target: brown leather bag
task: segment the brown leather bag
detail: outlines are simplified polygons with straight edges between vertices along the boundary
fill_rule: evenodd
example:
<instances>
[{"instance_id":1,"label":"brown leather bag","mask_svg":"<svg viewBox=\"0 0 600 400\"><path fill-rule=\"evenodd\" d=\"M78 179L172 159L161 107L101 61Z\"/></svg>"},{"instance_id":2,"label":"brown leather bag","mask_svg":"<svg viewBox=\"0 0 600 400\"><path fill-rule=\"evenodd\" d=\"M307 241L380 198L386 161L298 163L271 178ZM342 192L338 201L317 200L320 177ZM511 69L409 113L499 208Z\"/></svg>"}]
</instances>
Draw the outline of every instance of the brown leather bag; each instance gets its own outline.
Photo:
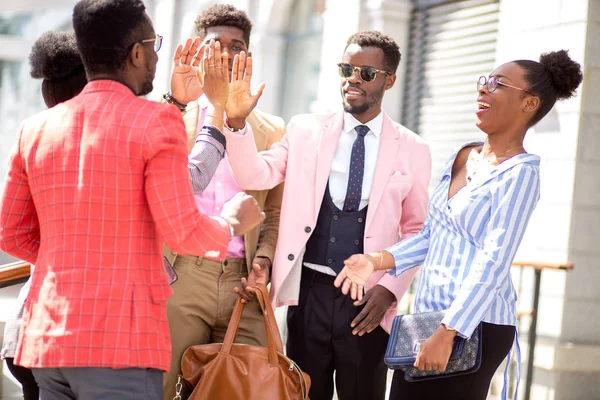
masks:
<instances>
[{"instance_id":1,"label":"brown leather bag","mask_svg":"<svg viewBox=\"0 0 600 400\"><path fill-rule=\"evenodd\" d=\"M255 285L255 292L263 312L266 329L268 348L233 343L236 336L244 305L238 298L223 343L191 346L187 349L182 358L182 376L194 389L189 400L214 400L218 399L237 400L309 400L310 377L302 372L295 362L283 355L282 342L266 287L262 285Z\"/></svg>"}]
</instances>

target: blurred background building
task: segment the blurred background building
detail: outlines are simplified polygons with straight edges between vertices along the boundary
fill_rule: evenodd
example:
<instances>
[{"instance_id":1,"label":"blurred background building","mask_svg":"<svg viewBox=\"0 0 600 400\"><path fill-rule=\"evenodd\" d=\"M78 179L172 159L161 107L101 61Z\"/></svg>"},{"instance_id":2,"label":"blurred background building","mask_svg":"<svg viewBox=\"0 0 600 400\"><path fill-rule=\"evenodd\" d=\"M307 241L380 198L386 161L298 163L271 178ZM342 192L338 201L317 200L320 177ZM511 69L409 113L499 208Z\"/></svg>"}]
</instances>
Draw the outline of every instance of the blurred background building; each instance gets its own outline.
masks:
<instances>
[{"instance_id":1,"label":"blurred background building","mask_svg":"<svg viewBox=\"0 0 600 400\"><path fill-rule=\"evenodd\" d=\"M484 138L475 126L476 82L480 75L487 75L501 63L520 58L537 59L542 52L569 48L571 56L584 67L584 81L577 97L557 105L541 123L529 132L525 142L527 150L542 157L542 196L517 259L555 263L570 261L576 266L572 272L545 270L542 278L532 399L600 399L600 193L600 0L230 0L231 4L247 11L254 23L250 46L255 62L254 86L263 81L268 83L258 108L282 116L287 122L293 114L337 109L341 105L336 64L341 58L347 37L358 30L376 29L393 36L399 44L403 55L395 87L386 94L384 106L389 115L429 140L433 155L435 183L447 158L461 143ZM75 0L0 0L0 159L6 160L20 122L26 117L44 109L39 82L29 78L28 55L32 44L45 30L71 30L71 10ZM155 81L154 98L167 90L172 52L178 43L193 34L193 22L201 9L215 2L196 0L145 0L156 30L165 37ZM522 289L521 300L525 305L532 301L533 275L530 271L515 277ZM0 289L0 322L8 310L17 288ZM526 356L528 318L524 316L521 339ZM6 388L6 379L3 398L10 398L14 388ZM6 171L6 161L0 164L2 182ZM11 259L0 254L0 263Z\"/></svg>"}]
</instances>

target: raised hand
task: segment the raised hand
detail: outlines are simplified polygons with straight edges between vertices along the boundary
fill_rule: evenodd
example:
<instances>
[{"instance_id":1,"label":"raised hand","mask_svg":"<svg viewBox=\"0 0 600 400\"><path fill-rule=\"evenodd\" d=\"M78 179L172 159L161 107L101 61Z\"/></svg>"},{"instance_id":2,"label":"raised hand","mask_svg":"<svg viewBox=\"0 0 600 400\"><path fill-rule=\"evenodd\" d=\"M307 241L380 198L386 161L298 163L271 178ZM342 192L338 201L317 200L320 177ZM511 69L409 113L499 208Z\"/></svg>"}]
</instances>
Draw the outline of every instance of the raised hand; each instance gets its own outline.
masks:
<instances>
[{"instance_id":1,"label":"raised hand","mask_svg":"<svg viewBox=\"0 0 600 400\"><path fill-rule=\"evenodd\" d=\"M369 256L362 254L356 254L344 261L345 266L337 276L334 282L335 287L342 287L342 293L346 295L350 292L351 298L354 300L362 300L364 287L369 278L374 270L374 266L372 260Z\"/></svg>"},{"instance_id":2,"label":"raised hand","mask_svg":"<svg viewBox=\"0 0 600 400\"><path fill-rule=\"evenodd\" d=\"M203 64L203 70L201 74L202 89L207 98L214 108L222 113L228 98L229 93L228 58L227 53L221 54L221 47L218 41L211 40L204 52L204 56L202 60Z\"/></svg>"},{"instance_id":3,"label":"raised hand","mask_svg":"<svg viewBox=\"0 0 600 400\"><path fill-rule=\"evenodd\" d=\"M245 120L255 107L262 94L265 84L261 82L255 94L251 92L252 62L252 58L245 53L247 52L242 52L235 56L233 61L231 82L229 88L229 97L226 106L226 112L228 120L236 120L241 121Z\"/></svg>"},{"instance_id":4,"label":"raised hand","mask_svg":"<svg viewBox=\"0 0 600 400\"><path fill-rule=\"evenodd\" d=\"M188 38L184 45L179 44L175 52L173 59L173 69L172 67L170 86L171 96L176 100L184 104L198 99L202 94L202 75L199 71L199 66L205 50L206 45L201 45L201 39L197 37L193 39Z\"/></svg>"}]
</instances>

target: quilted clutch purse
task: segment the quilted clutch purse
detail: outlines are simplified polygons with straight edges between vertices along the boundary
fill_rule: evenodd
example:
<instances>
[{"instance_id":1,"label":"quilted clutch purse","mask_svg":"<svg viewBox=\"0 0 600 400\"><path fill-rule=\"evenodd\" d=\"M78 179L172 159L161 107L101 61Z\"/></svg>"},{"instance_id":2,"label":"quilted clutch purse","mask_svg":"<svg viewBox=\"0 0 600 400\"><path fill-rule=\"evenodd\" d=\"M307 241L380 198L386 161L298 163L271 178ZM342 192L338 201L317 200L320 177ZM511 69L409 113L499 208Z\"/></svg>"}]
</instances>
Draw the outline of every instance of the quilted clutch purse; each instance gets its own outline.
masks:
<instances>
[{"instance_id":1,"label":"quilted clutch purse","mask_svg":"<svg viewBox=\"0 0 600 400\"><path fill-rule=\"evenodd\" d=\"M422 343L430 337L439 326L444 317L445 311L395 316L384 360L390 369L400 369L404 371L405 381L418 381L455 376L475 372L479 369L481 362L481 323L475 330L471 337L467 339L457 336L454 341L451 355L445 372L433 371L421 371L413 366Z\"/></svg>"}]
</instances>

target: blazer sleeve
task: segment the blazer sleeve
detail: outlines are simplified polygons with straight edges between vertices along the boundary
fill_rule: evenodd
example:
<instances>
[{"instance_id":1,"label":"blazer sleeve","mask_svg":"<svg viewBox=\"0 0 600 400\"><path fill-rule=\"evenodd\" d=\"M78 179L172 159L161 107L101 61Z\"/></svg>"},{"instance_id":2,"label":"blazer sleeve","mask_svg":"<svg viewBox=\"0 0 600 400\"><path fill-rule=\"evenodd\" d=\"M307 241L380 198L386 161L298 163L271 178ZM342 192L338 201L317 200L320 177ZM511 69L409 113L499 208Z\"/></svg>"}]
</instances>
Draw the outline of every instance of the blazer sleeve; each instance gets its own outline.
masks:
<instances>
[{"instance_id":1,"label":"blazer sleeve","mask_svg":"<svg viewBox=\"0 0 600 400\"><path fill-rule=\"evenodd\" d=\"M40 229L38 217L31 193L25 164L20 148L20 144L25 125L22 124L17 135L17 140L9 157L9 166L4 189L0 202L0 249L14 257L18 258L33 264L37 258L40 245Z\"/></svg>"},{"instance_id":2,"label":"blazer sleeve","mask_svg":"<svg viewBox=\"0 0 600 400\"><path fill-rule=\"evenodd\" d=\"M265 203L264 209L266 216L265 220L262 225L257 248L256 256L265 257L269 258L272 262L274 258L276 243L277 243L281 209L284 187L284 183L282 182L268 192ZM285 133L285 127L282 119L280 122L271 135L272 139L269 144L269 148L275 143L281 140Z\"/></svg>"},{"instance_id":3,"label":"blazer sleeve","mask_svg":"<svg viewBox=\"0 0 600 400\"><path fill-rule=\"evenodd\" d=\"M194 200L187 167L187 140L182 118L174 108L160 105L145 130L143 152L146 165L145 172L145 190L150 210L158 232L162 239L176 254L194 254L215 259L223 259L230 239L228 224L222 219L203 215L198 211Z\"/></svg>"},{"instance_id":4,"label":"blazer sleeve","mask_svg":"<svg viewBox=\"0 0 600 400\"><path fill-rule=\"evenodd\" d=\"M425 143L419 142L415 144L415 149L411 152L413 169L412 172L414 178L411 189L402 204L402 213L399 226L399 235L401 240L417 234L422 231L427 213L427 207L429 199L429 195L428 188L431 176L431 156L429 146ZM397 278L389 274L384 274L378 283L386 288L396 295L397 300L401 299L404 294L409 287L419 268L411 268Z\"/></svg>"},{"instance_id":5,"label":"blazer sleeve","mask_svg":"<svg viewBox=\"0 0 600 400\"><path fill-rule=\"evenodd\" d=\"M284 181L286 172L289 148L289 134L290 134L293 119L288 126L287 134L283 136L282 140L272 145L270 149L266 151L258 152L255 144L251 126L247 123L245 134L234 133L225 129L225 135L227 139L227 158L229 162L234 179L243 190L269 190Z\"/></svg>"}]
</instances>

